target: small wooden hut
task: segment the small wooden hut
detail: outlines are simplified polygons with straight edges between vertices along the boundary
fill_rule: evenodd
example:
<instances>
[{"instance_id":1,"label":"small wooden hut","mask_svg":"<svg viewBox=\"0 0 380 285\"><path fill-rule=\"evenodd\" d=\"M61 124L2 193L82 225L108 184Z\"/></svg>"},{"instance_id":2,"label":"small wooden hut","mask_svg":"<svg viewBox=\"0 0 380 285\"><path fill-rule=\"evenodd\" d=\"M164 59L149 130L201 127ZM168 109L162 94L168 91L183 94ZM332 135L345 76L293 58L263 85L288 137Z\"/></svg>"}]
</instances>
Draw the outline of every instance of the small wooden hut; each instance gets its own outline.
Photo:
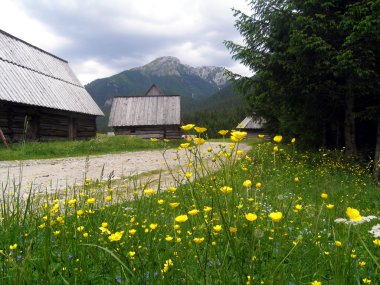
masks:
<instances>
[{"instance_id":1,"label":"small wooden hut","mask_svg":"<svg viewBox=\"0 0 380 285\"><path fill-rule=\"evenodd\" d=\"M76 77L66 61L7 33L0 29L0 128L8 140L15 141L23 139L43 140L88 138L96 136L96 117L103 114L100 109Z\"/></svg>"},{"instance_id":2,"label":"small wooden hut","mask_svg":"<svg viewBox=\"0 0 380 285\"><path fill-rule=\"evenodd\" d=\"M180 96L176 95L165 95L153 84L145 94L144 96L115 97L112 103L108 126L113 128L116 135L134 135L143 138L157 138L161 139L165 138L172 139L180 138L181 134L180 127Z\"/></svg>"},{"instance_id":3,"label":"small wooden hut","mask_svg":"<svg viewBox=\"0 0 380 285\"><path fill-rule=\"evenodd\" d=\"M247 116L241 123L240 122L236 128L240 130L240 131L244 131L247 132L248 136L253 137L253 136L257 136L258 134L262 134L264 129L263 128L265 121L263 118L257 118L255 119L251 116Z\"/></svg>"}]
</instances>

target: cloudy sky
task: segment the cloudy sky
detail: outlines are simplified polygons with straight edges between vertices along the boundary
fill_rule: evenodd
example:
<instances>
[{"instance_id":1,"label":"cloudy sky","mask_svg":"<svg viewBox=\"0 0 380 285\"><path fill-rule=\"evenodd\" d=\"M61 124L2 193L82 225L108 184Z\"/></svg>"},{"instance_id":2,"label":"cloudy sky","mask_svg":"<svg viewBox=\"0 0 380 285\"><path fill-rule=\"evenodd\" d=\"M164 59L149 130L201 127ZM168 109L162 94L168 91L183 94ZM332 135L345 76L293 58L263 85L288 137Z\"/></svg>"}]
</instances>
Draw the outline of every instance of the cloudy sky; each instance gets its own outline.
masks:
<instances>
[{"instance_id":1,"label":"cloudy sky","mask_svg":"<svg viewBox=\"0 0 380 285\"><path fill-rule=\"evenodd\" d=\"M231 59L231 55L223 44L223 40L243 41L234 26L235 20L231 7L249 13L249 7L245 0L1 0L0 9L0 29L67 60L82 83L86 84L98 78L108 77L121 71L146 64L158 57L165 56L174 56L179 58L181 62L195 67L206 65L223 66L237 73L244 75L250 75L249 69Z\"/></svg>"}]
</instances>

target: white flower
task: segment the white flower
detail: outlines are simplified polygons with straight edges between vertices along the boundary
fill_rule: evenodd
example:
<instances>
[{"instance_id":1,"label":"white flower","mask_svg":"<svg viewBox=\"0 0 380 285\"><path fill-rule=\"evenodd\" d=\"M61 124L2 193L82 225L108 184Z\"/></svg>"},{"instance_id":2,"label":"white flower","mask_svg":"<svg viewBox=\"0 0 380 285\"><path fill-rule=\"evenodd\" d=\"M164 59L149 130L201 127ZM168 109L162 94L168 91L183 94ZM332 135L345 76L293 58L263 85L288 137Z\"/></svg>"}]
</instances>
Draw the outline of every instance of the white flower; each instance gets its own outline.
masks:
<instances>
[{"instance_id":1,"label":"white flower","mask_svg":"<svg viewBox=\"0 0 380 285\"><path fill-rule=\"evenodd\" d=\"M362 224L366 222L369 222L374 219L378 219L377 218L376 216L363 216L361 220L357 221L353 220L349 220L342 218L334 219L335 223L344 223L350 225L357 225Z\"/></svg>"},{"instance_id":2,"label":"white flower","mask_svg":"<svg viewBox=\"0 0 380 285\"><path fill-rule=\"evenodd\" d=\"M375 238L379 238L380 236L380 224L376 224L378 225L373 226L371 230L368 232L371 233Z\"/></svg>"}]
</instances>

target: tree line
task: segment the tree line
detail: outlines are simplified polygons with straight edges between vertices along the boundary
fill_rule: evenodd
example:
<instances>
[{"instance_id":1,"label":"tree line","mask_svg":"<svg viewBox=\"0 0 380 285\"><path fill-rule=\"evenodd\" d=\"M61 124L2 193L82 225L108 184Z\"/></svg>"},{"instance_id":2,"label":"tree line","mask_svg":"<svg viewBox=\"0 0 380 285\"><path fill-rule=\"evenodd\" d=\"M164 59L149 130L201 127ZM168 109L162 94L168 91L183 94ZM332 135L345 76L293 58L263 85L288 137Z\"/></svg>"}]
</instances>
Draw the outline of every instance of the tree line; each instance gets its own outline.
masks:
<instances>
[{"instance_id":1,"label":"tree line","mask_svg":"<svg viewBox=\"0 0 380 285\"><path fill-rule=\"evenodd\" d=\"M226 41L225 45L231 51L233 58L249 67L255 74L251 77L242 77L235 74L232 75L238 88L245 96L253 113L267 120L267 128L297 137L309 146L320 147L345 147L347 155L355 155L359 152L364 152L373 158L375 167L380 161L380 96L379 92L380 0L347 1L331 0L257 0L248 2L252 14L247 14L235 9L236 27L244 39L243 44ZM379 166L373 168L378 175Z\"/></svg>"}]
</instances>

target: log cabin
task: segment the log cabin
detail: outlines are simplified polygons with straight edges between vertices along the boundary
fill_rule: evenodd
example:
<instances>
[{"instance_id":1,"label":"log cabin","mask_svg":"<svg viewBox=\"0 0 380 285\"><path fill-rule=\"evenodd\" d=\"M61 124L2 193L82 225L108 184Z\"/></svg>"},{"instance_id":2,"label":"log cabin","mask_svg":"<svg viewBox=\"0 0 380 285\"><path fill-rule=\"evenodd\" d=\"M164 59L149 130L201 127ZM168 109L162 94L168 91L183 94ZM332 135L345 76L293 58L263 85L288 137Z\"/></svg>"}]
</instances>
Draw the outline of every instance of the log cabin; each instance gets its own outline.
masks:
<instances>
[{"instance_id":1,"label":"log cabin","mask_svg":"<svg viewBox=\"0 0 380 285\"><path fill-rule=\"evenodd\" d=\"M103 116L103 113L77 78L66 61L1 30L0 31L0 128L8 141L34 140L79 139L90 138L96 136L96 116Z\"/></svg>"},{"instance_id":2,"label":"log cabin","mask_svg":"<svg viewBox=\"0 0 380 285\"><path fill-rule=\"evenodd\" d=\"M177 139L181 137L180 125L181 121L180 116L180 95L165 95L153 84L143 96L115 97L112 103L108 126L113 128L116 135L132 135L143 138L173 139Z\"/></svg>"},{"instance_id":3,"label":"log cabin","mask_svg":"<svg viewBox=\"0 0 380 285\"><path fill-rule=\"evenodd\" d=\"M254 118L251 116L247 116L241 123L240 122L236 128L240 130L241 131L245 131L249 137L254 137L260 134L263 134L264 128L263 126L266 121L262 118Z\"/></svg>"}]
</instances>

